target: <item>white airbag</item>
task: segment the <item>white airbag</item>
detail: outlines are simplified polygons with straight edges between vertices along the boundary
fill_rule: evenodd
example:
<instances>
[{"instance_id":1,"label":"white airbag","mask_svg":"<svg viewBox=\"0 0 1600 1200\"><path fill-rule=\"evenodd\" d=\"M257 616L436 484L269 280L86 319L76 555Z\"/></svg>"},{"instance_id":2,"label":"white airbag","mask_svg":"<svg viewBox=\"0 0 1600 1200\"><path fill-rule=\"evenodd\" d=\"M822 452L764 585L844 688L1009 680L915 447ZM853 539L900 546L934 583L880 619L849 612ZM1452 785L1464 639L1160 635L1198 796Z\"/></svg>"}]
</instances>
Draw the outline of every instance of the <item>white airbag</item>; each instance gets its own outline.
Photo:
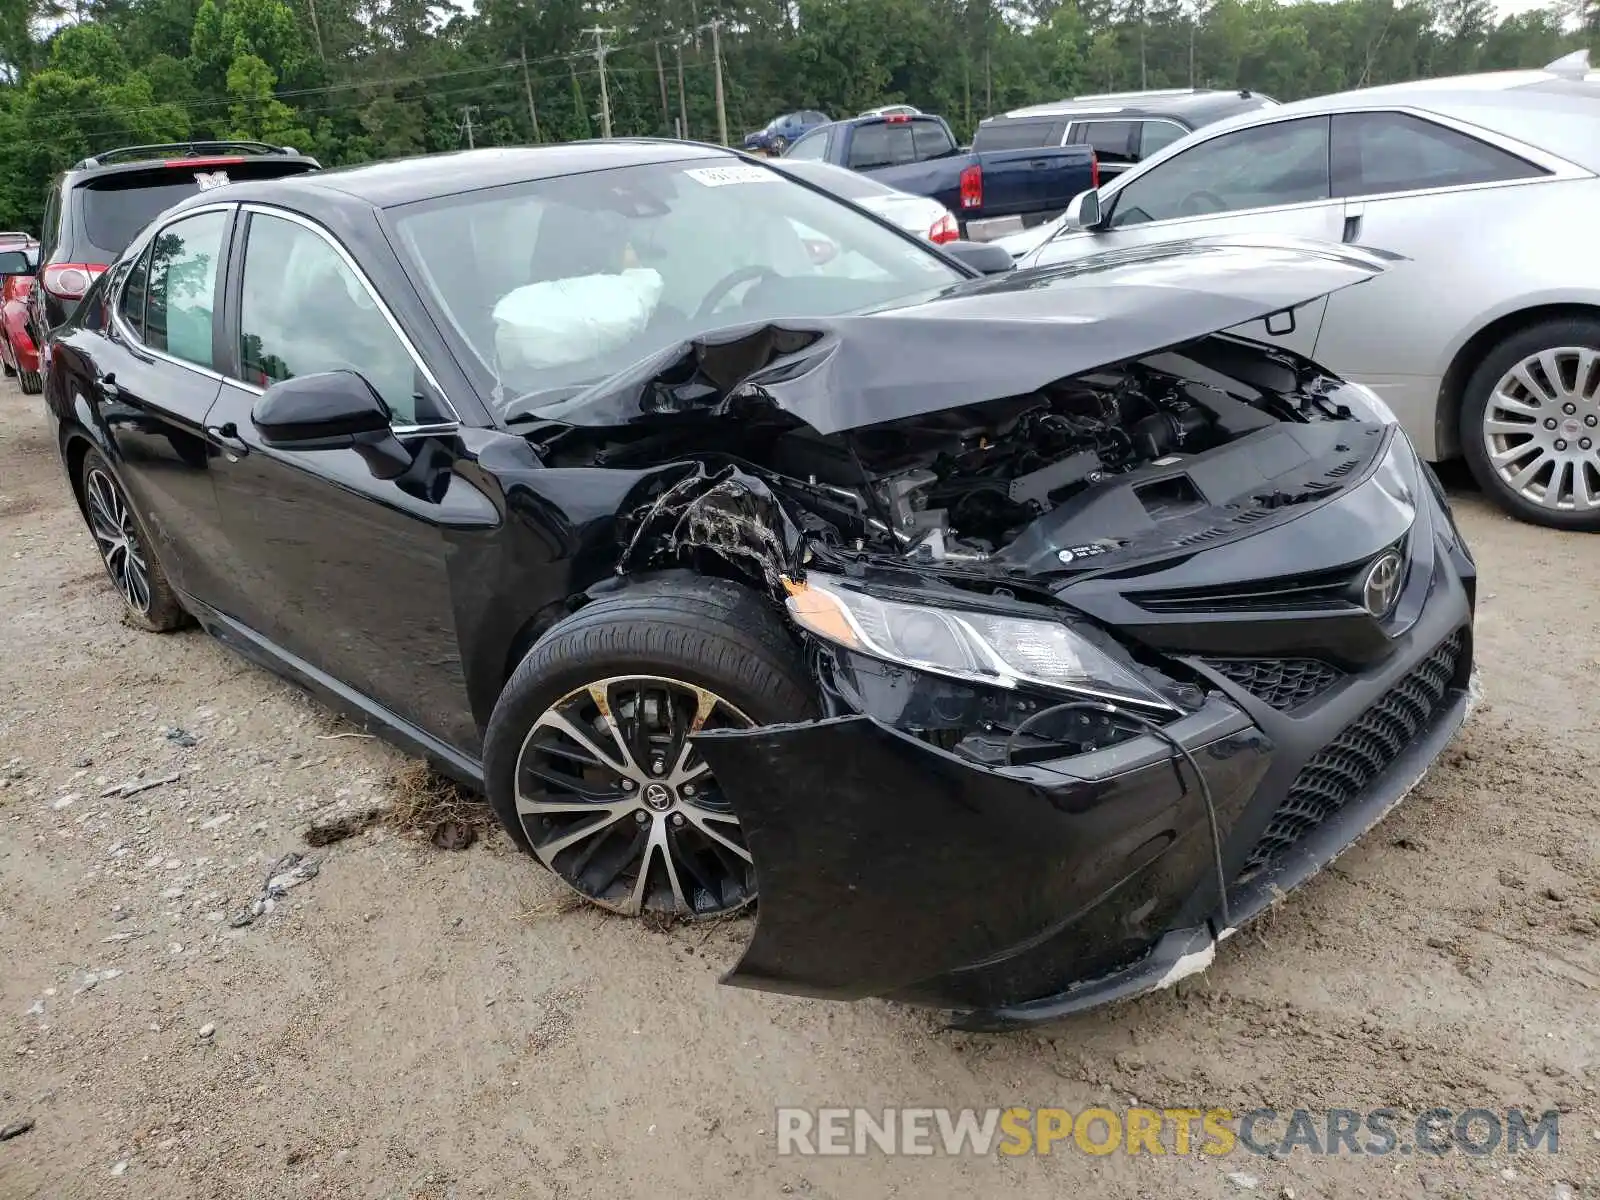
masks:
<instances>
[{"instance_id":1,"label":"white airbag","mask_svg":"<svg viewBox=\"0 0 1600 1200\"><path fill-rule=\"evenodd\" d=\"M634 267L617 274L596 274L524 285L506 294L495 304L496 344L502 367L547 368L596 359L618 349L640 335L648 325L662 296L663 280L657 271Z\"/></svg>"}]
</instances>

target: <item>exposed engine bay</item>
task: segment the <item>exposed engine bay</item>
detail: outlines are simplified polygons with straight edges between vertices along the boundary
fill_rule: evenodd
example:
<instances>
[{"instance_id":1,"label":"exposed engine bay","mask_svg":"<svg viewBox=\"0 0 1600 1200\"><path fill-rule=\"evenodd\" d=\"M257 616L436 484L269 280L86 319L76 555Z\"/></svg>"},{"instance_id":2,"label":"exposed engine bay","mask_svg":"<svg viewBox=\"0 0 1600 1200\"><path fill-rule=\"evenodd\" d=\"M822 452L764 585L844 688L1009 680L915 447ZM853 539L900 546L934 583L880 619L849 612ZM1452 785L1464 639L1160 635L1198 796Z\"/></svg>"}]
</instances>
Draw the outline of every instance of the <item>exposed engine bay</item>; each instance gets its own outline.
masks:
<instances>
[{"instance_id":1,"label":"exposed engine bay","mask_svg":"<svg viewBox=\"0 0 1600 1200\"><path fill-rule=\"evenodd\" d=\"M786 550L880 558L1012 575L1075 569L1184 544L1187 538L1215 539L1285 509L1333 496L1369 455L1380 427L1360 420L1340 398L1346 386L1294 355L1263 354L1260 346L1217 334L1188 346L1057 382L1038 391L825 435L747 395L735 413L684 413L680 396L663 400L671 419L608 430L598 451L590 440L598 431L566 428L544 444L549 465L575 465L583 459L613 468L680 460L684 469L630 519L622 571L680 559L695 546L711 551L748 576L759 562L769 590L776 590Z\"/></svg>"}]
</instances>

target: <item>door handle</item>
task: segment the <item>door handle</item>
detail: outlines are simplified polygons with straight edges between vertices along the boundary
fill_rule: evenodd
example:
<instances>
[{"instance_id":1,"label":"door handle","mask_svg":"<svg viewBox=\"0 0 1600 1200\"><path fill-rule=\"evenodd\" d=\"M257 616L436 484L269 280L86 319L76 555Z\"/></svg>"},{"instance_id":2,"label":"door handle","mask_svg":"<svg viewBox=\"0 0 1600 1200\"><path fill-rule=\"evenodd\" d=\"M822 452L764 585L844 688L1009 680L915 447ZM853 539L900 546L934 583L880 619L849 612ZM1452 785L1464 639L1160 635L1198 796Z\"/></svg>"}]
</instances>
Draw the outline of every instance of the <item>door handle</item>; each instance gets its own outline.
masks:
<instances>
[{"instance_id":1,"label":"door handle","mask_svg":"<svg viewBox=\"0 0 1600 1200\"><path fill-rule=\"evenodd\" d=\"M205 431L210 439L227 453L230 461L236 461L250 452L248 444L239 437L236 424L231 421L220 426L208 426Z\"/></svg>"},{"instance_id":2,"label":"door handle","mask_svg":"<svg viewBox=\"0 0 1600 1200\"><path fill-rule=\"evenodd\" d=\"M116 382L115 373L107 373L98 379L97 386L105 399L115 401L120 397L120 389Z\"/></svg>"},{"instance_id":3,"label":"door handle","mask_svg":"<svg viewBox=\"0 0 1600 1200\"><path fill-rule=\"evenodd\" d=\"M1048 159L1036 159L1030 161L1030 167L1037 169L1047 168L1052 165L1052 160Z\"/></svg>"},{"instance_id":4,"label":"door handle","mask_svg":"<svg viewBox=\"0 0 1600 1200\"><path fill-rule=\"evenodd\" d=\"M1353 243L1360 235L1362 216L1358 214L1345 217L1342 238L1343 243L1348 244Z\"/></svg>"}]
</instances>

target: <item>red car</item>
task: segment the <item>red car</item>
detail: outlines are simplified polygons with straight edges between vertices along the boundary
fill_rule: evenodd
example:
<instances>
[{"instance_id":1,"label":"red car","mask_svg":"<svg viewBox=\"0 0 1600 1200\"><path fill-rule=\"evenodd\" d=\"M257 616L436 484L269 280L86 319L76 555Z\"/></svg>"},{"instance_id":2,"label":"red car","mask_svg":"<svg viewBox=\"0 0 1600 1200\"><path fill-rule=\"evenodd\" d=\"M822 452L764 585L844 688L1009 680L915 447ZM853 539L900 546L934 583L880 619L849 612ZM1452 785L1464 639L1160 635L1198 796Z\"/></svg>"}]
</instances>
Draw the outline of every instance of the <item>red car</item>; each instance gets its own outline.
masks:
<instances>
[{"instance_id":1,"label":"red car","mask_svg":"<svg viewBox=\"0 0 1600 1200\"><path fill-rule=\"evenodd\" d=\"M27 329L27 301L38 265L39 244L27 235L0 233L0 363L6 376L16 375L25 394L37 394L42 391L42 377L39 351Z\"/></svg>"}]
</instances>

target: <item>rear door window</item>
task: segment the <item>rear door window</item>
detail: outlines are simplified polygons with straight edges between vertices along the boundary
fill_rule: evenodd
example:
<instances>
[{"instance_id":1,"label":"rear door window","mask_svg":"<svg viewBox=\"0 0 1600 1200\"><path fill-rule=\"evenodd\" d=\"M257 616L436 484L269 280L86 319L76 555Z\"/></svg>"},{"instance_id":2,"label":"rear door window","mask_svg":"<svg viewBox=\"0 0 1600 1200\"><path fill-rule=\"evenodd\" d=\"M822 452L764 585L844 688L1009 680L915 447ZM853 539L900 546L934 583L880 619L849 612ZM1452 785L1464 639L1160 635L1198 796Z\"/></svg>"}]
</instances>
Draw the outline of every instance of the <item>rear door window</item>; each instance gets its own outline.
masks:
<instances>
[{"instance_id":1,"label":"rear door window","mask_svg":"<svg viewBox=\"0 0 1600 1200\"><path fill-rule=\"evenodd\" d=\"M1101 162L1128 164L1137 161L1136 139L1139 131L1139 123L1132 121L1090 121L1076 124L1073 133L1073 142L1091 146Z\"/></svg>"},{"instance_id":2,"label":"rear door window","mask_svg":"<svg viewBox=\"0 0 1600 1200\"><path fill-rule=\"evenodd\" d=\"M1340 197L1353 197L1534 178L1548 173L1542 168L1466 134L1408 114L1390 111L1337 114L1333 119L1332 143L1333 195Z\"/></svg>"},{"instance_id":3,"label":"rear door window","mask_svg":"<svg viewBox=\"0 0 1600 1200\"><path fill-rule=\"evenodd\" d=\"M914 154L918 161L939 157L951 153L955 148L953 141L943 126L936 121L914 119L911 123Z\"/></svg>"},{"instance_id":4,"label":"rear door window","mask_svg":"<svg viewBox=\"0 0 1600 1200\"><path fill-rule=\"evenodd\" d=\"M145 337L145 313L148 278L151 250L147 249L129 273L118 300L117 307L118 314L133 336L142 342Z\"/></svg>"},{"instance_id":5,"label":"rear door window","mask_svg":"<svg viewBox=\"0 0 1600 1200\"><path fill-rule=\"evenodd\" d=\"M1191 132L1172 121L1162 119L1142 121L1137 150L1137 156L1140 161L1153 155Z\"/></svg>"},{"instance_id":6,"label":"rear door window","mask_svg":"<svg viewBox=\"0 0 1600 1200\"><path fill-rule=\"evenodd\" d=\"M175 221L158 232L151 244L145 313L144 335L147 346L182 360L209 369L213 368L213 314L219 265L232 211L209 211Z\"/></svg>"}]
</instances>

